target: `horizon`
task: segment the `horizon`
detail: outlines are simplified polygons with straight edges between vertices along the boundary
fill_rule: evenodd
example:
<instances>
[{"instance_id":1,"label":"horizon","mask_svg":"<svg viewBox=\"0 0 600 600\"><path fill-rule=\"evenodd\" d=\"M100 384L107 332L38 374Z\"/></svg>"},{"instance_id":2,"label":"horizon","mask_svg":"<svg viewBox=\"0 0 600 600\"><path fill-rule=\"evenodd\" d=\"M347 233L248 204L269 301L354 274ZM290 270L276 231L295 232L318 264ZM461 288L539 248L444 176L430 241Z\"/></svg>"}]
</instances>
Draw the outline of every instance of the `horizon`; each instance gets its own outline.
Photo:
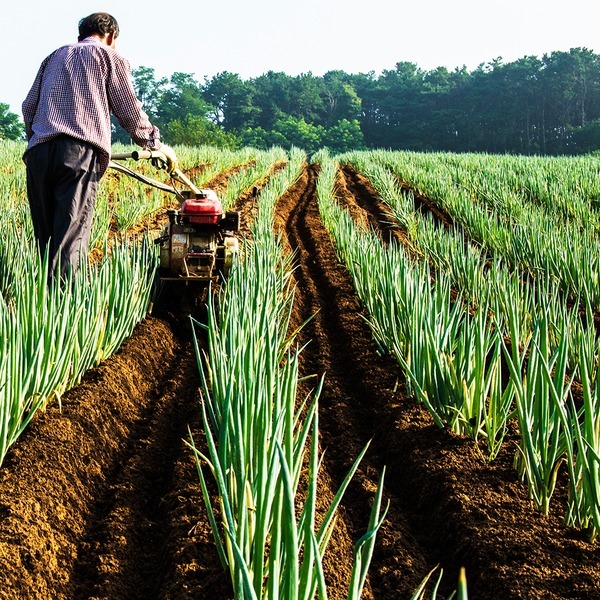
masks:
<instances>
[{"instance_id":1,"label":"horizon","mask_svg":"<svg viewBox=\"0 0 600 600\"><path fill-rule=\"evenodd\" d=\"M31 23L31 6L12 3L2 10L7 23L27 23L27 38L23 40L22 27L9 27L0 42L2 56L15 56L12 61L3 61L1 69L0 101L21 118L21 104L43 59L58 47L76 41L77 23L81 17L101 9L114 15L121 29L116 48L135 69L143 66L154 70L157 79L179 72L190 74L199 82L225 71L238 74L244 81L272 71L294 76L310 73L318 77L329 71L340 70L350 74L373 72L377 75L401 62L410 62L426 73L443 66L450 71L465 68L470 72L501 57L504 64L526 56L540 57L555 52L567 52L572 48L586 48L595 53L600 50L600 35L594 17L600 16L600 9L587 0L572 0L566 15L541 0L525 2L508 0L501 9L466 0L450 5L440 0L428 0L413 6L388 5L386 0L372 0L367 11L357 0L307 1L297 7L266 0L249 5L236 0L225 0L218 13L186 0L171 2L166 16L158 2L150 0L141 8L109 0L101 7L88 0L81 1L76 8L66 0L59 0L51 5L36 7L36 21Z\"/></svg>"}]
</instances>

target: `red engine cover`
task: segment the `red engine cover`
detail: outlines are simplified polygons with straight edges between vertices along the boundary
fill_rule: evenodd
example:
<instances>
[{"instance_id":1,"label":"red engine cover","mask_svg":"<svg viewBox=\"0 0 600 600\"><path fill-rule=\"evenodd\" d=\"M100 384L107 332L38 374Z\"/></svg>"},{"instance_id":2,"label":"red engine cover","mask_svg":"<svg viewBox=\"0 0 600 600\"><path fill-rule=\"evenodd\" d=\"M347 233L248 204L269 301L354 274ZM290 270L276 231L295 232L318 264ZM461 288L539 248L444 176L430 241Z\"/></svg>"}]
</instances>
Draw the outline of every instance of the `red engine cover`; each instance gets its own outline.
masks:
<instances>
[{"instance_id":1,"label":"red engine cover","mask_svg":"<svg viewBox=\"0 0 600 600\"><path fill-rule=\"evenodd\" d=\"M218 224L222 217L223 213L222 203L212 190L205 190L205 197L188 199L182 203L180 214L188 221L193 223L210 224Z\"/></svg>"}]
</instances>

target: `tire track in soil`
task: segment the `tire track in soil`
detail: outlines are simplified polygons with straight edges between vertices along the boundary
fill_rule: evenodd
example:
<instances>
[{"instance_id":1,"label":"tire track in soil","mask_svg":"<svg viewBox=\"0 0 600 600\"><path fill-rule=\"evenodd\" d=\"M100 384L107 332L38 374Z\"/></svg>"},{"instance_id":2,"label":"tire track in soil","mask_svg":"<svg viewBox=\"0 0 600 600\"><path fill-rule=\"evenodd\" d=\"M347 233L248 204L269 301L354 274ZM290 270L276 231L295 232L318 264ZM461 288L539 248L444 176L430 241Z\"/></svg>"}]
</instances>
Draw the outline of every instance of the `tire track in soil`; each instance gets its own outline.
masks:
<instances>
[{"instance_id":1,"label":"tire track in soil","mask_svg":"<svg viewBox=\"0 0 600 600\"><path fill-rule=\"evenodd\" d=\"M175 339L174 356L162 373L158 387L149 395L150 401L144 418L131 437L130 450L121 457L106 497L100 501L90 529L92 538L80 544L85 550L75 568L75 581L85 582L75 597L100 599L129 598L151 599L168 598L232 598L231 586L228 575L220 565L205 511L194 460L187 443L190 430L198 448L205 451L199 396L200 378L187 317L180 312L178 298L165 297L159 311L167 321ZM198 339L201 348L206 348L206 339Z\"/></svg>"},{"instance_id":2,"label":"tire track in soil","mask_svg":"<svg viewBox=\"0 0 600 600\"><path fill-rule=\"evenodd\" d=\"M372 228L379 233L384 243L389 244L394 239L406 246L407 251L411 252L409 239L406 233L399 225L390 207L382 201L369 179L349 165L341 165L337 184L346 192L346 197L350 194L354 200L347 208L360 221L360 215L367 219ZM413 196L415 210L432 218L436 224L448 230L455 226L452 216L429 199L408 187L405 183L397 179L399 186L406 192L410 192Z\"/></svg>"},{"instance_id":3,"label":"tire track in soil","mask_svg":"<svg viewBox=\"0 0 600 600\"><path fill-rule=\"evenodd\" d=\"M300 333L299 345L308 344L301 356L301 375L326 374L319 405L321 445L325 445L325 467L332 482L332 488L337 489L350 466L372 436L376 436L347 492L342 514L345 526L340 536L349 536L353 544L364 532L368 521L370 506L385 457L377 437L377 405L393 397L396 384L394 370L390 370L388 362L378 356L368 328L360 316L362 312L345 268L338 261L321 221L316 202L315 184L317 175L315 166L308 166L299 182L279 200L276 212L276 227L284 231L289 248L296 253L295 278L297 284L292 329L314 316ZM394 470L388 472L385 488L391 503L387 519L379 533L373 564L369 572L369 583L364 598L408 598L431 567L431 561L415 537L403 514L401 505L391 492ZM349 578L348 572L342 573L340 550L336 546L328 572L333 590L329 590L331 598L344 598ZM346 547L343 559L347 566L351 560L351 549Z\"/></svg>"},{"instance_id":4,"label":"tire track in soil","mask_svg":"<svg viewBox=\"0 0 600 600\"><path fill-rule=\"evenodd\" d=\"M196 388L199 384L198 378L194 376L197 369L191 347L187 344L178 349L176 364L169 369L141 423L122 452L114 473L109 474L110 486L104 495L97 500L88 530L89 537L81 541L73 578L77 585L76 598L166 598L164 587L170 565L162 556L169 551L171 530L174 526L172 513L178 501L173 492L183 477L190 477L180 460L190 452L182 441L187 437L187 424L201 422Z\"/></svg>"},{"instance_id":5,"label":"tire track in soil","mask_svg":"<svg viewBox=\"0 0 600 600\"><path fill-rule=\"evenodd\" d=\"M348 206L348 210L358 223L366 223L374 230L379 232L385 244L389 244L392 238L396 236L399 232L389 207L380 200L375 191L366 179L360 174L346 166L342 166L335 185L341 186L346 194L351 194L356 200L356 206Z\"/></svg>"}]
</instances>

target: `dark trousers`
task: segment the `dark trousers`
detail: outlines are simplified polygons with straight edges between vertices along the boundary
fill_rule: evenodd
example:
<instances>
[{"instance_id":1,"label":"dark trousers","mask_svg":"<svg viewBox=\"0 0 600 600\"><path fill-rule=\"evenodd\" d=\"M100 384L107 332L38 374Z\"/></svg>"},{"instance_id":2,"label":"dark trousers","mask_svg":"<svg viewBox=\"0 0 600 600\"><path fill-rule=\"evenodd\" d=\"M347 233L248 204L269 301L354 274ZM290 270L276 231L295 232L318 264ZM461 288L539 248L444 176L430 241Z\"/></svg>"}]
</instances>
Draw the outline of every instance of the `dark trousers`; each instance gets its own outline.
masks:
<instances>
[{"instance_id":1,"label":"dark trousers","mask_svg":"<svg viewBox=\"0 0 600 600\"><path fill-rule=\"evenodd\" d=\"M42 255L48 248L49 256L49 267L51 276L60 275L63 279L70 270L75 271L81 258L87 256L93 214L98 185L103 173L99 164L99 152L94 146L64 135L33 147L26 153L27 190L36 241Z\"/></svg>"}]
</instances>

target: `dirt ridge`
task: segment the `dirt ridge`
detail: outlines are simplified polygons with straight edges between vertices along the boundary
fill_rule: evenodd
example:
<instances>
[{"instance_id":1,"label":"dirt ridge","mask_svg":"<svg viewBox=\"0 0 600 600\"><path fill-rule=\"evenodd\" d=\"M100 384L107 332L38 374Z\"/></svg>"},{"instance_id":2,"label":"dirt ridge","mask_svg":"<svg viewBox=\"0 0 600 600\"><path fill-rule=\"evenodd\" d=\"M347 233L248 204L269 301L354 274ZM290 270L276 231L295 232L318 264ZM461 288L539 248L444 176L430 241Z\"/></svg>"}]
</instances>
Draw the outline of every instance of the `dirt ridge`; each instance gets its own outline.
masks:
<instances>
[{"instance_id":1,"label":"dirt ridge","mask_svg":"<svg viewBox=\"0 0 600 600\"><path fill-rule=\"evenodd\" d=\"M212 546L206 558L211 578L223 589L222 573L208 526L198 527L203 507L192 457L183 440L187 435L187 426L199 424L198 379L191 343L178 341L167 322L152 317L140 324L118 354L87 374L81 385L64 395L61 411L57 404L40 414L14 448L0 474L0 506L5 507L0 525L0 598L121 598L186 597L185 589L198 589L194 579L207 569L197 565L198 557L189 560L190 545ZM181 513L181 495L195 502ZM188 532L196 526L193 537Z\"/></svg>"}]
</instances>

